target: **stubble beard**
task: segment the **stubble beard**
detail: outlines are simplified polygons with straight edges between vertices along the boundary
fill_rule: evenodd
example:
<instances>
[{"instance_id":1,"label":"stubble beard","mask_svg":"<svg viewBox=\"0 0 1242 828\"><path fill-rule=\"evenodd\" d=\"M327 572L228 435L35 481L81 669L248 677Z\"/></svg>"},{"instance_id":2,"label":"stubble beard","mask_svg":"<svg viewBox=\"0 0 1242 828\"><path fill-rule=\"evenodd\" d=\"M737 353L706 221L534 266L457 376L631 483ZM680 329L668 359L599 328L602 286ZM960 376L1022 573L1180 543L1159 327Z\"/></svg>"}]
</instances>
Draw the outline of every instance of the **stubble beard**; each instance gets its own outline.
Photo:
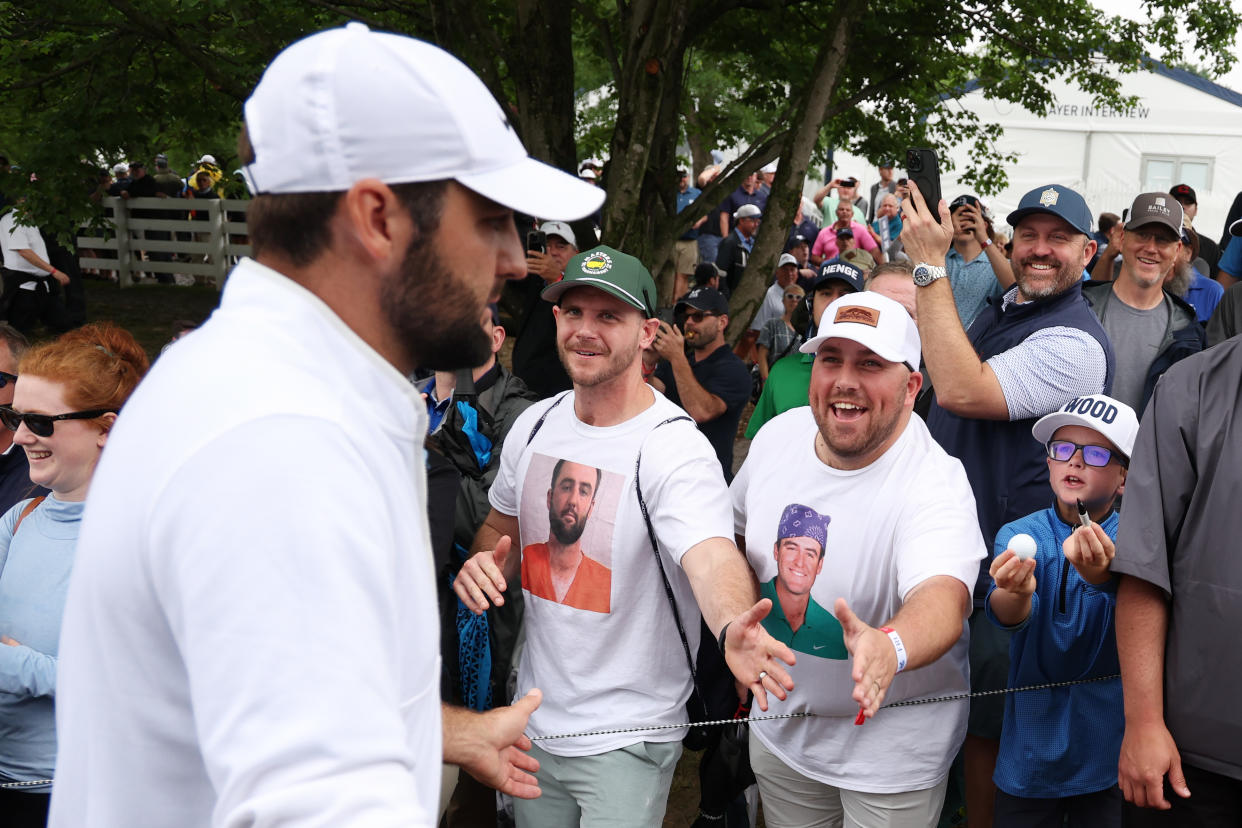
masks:
<instances>
[{"instance_id":1,"label":"stubble beard","mask_svg":"<svg viewBox=\"0 0 1242 828\"><path fill-rule=\"evenodd\" d=\"M875 406L868 406L871 421L863 432L847 442L835 441L832 437L832 413L829 406L825 406L822 411L816 406L811 407L820 437L833 454L845 460L851 461L865 457L887 441L893 434L896 429L903 410L902 404L905 398L905 386L903 386L892 401L894 405L890 414L882 420L877 418ZM834 402L856 402L848 398L834 398Z\"/></svg>"}]
</instances>

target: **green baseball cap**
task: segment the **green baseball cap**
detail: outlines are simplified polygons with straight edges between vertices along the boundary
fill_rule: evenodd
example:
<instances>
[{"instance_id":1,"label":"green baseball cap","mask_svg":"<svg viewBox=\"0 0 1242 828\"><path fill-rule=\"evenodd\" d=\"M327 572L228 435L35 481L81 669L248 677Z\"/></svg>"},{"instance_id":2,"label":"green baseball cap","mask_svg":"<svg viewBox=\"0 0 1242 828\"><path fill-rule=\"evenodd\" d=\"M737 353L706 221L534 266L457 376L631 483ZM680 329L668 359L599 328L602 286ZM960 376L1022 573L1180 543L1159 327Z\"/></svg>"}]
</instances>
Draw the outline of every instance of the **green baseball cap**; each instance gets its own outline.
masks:
<instances>
[{"instance_id":1,"label":"green baseball cap","mask_svg":"<svg viewBox=\"0 0 1242 828\"><path fill-rule=\"evenodd\" d=\"M565 291L577 287L593 287L605 292L640 310L649 318L654 317L657 291L653 278L647 268L636 258L606 246L601 245L579 254L569 260L562 280L546 287L541 293L542 298L555 303Z\"/></svg>"}]
</instances>

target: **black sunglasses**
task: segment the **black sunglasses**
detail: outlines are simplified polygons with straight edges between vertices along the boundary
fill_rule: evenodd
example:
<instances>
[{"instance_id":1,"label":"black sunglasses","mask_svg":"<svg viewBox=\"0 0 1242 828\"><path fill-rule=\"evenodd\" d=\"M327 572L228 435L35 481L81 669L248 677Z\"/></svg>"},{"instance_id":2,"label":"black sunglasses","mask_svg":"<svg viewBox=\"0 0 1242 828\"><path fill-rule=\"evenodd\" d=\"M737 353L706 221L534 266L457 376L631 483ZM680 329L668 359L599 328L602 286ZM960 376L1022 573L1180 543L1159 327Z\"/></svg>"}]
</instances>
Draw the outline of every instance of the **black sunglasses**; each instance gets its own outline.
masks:
<instances>
[{"instance_id":1,"label":"black sunglasses","mask_svg":"<svg viewBox=\"0 0 1242 828\"><path fill-rule=\"evenodd\" d=\"M14 382L18 379L17 375L6 372L0 371L0 388L4 388L10 383Z\"/></svg>"},{"instance_id":2,"label":"black sunglasses","mask_svg":"<svg viewBox=\"0 0 1242 828\"><path fill-rule=\"evenodd\" d=\"M30 432L40 437L49 437L53 434L55 422L65 420L92 419L110 413L117 413L117 409L95 409L55 415L50 415L18 412L8 406L0 406L0 424L11 431L17 431L21 424L25 423Z\"/></svg>"},{"instance_id":3,"label":"black sunglasses","mask_svg":"<svg viewBox=\"0 0 1242 828\"><path fill-rule=\"evenodd\" d=\"M711 312L702 312L696 311L694 312L686 313L685 318L696 323L701 323L704 319L718 316L719 314Z\"/></svg>"},{"instance_id":4,"label":"black sunglasses","mask_svg":"<svg viewBox=\"0 0 1242 828\"><path fill-rule=\"evenodd\" d=\"M1078 450L1082 449L1083 461L1087 466L1096 467L1106 467L1114 456L1113 451L1105 447L1096 445L1083 445L1061 440L1054 440L1047 443L1047 457L1059 462L1068 462ZM1124 467L1128 464L1123 456L1117 455L1118 462Z\"/></svg>"}]
</instances>

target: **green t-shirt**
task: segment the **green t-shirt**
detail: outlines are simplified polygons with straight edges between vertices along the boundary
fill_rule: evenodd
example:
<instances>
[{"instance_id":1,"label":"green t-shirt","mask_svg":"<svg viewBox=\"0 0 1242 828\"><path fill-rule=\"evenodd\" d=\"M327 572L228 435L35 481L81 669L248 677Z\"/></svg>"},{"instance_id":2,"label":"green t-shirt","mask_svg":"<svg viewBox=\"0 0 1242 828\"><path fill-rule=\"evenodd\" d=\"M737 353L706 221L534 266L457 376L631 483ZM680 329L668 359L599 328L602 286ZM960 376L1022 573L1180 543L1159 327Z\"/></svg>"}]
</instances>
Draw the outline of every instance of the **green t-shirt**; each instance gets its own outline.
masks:
<instances>
[{"instance_id":1,"label":"green t-shirt","mask_svg":"<svg viewBox=\"0 0 1242 828\"><path fill-rule=\"evenodd\" d=\"M777 595L774 578L761 585L761 596L772 599L773 605L771 612L762 620L763 627L775 638L796 651L822 658L845 660L850 656L844 642L842 627L836 617L809 597L804 623L794 632L784 614Z\"/></svg>"},{"instance_id":2,"label":"green t-shirt","mask_svg":"<svg viewBox=\"0 0 1242 828\"><path fill-rule=\"evenodd\" d=\"M812 354L794 353L782 358L772 365L769 375L746 428L745 435L746 439L753 439L763 424L785 411L808 404L809 385L814 359Z\"/></svg>"}]
</instances>

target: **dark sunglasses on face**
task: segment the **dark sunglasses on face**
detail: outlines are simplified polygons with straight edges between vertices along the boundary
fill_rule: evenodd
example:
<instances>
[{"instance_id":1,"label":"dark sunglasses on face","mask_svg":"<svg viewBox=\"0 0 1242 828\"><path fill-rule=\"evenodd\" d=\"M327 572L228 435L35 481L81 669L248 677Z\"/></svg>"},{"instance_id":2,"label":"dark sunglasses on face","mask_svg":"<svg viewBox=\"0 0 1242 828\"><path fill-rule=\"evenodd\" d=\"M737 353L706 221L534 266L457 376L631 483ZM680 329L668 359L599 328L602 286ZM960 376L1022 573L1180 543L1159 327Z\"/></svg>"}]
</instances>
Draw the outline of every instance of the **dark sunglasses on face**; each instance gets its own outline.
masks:
<instances>
[{"instance_id":1,"label":"dark sunglasses on face","mask_svg":"<svg viewBox=\"0 0 1242 828\"><path fill-rule=\"evenodd\" d=\"M717 316L719 314L708 312L693 312L685 314L685 318L696 323L701 323L706 318Z\"/></svg>"},{"instance_id":2,"label":"dark sunglasses on face","mask_svg":"<svg viewBox=\"0 0 1242 828\"><path fill-rule=\"evenodd\" d=\"M6 428L12 431L17 431L23 421L32 433L40 437L50 437L53 433L56 422L63 420L92 419L110 413L117 413L115 409L97 409L66 413L57 415L49 415L33 413L22 413L6 406L0 406L0 422Z\"/></svg>"},{"instance_id":3,"label":"dark sunglasses on face","mask_svg":"<svg viewBox=\"0 0 1242 828\"><path fill-rule=\"evenodd\" d=\"M789 300L799 300L803 298L803 294L789 293L784 293L784 299Z\"/></svg>"},{"instance_id":4,"label":"dark sunglasses on face","mask_svg":"<svg viewBox=\"0 0 1242 828\"><path fill-rule=\"evenodd\" d=\"M13 383L18 379L17 375L6 372L0 371L0 388L5 388L8 384Z\"/></svg>"},{"instance_id":5,"label":"dark sunglasses on face","mask_svg":"<svg viewBox=\"0 0 1242 828\"><path fill-rule=\"evenodd\" d=\"M1082 451L1083 461L1087 466L1096 467L1106 467L1114 456L1114 452L1106 447L1095 445L1081 445L1069 441L1053 440L1046 445L1047 457L1058 462L1068 462L1078 450ZM1120 455L1116 455L1118 462L1125 466L1127 461Z\"/></svg>"}]
</instances>

